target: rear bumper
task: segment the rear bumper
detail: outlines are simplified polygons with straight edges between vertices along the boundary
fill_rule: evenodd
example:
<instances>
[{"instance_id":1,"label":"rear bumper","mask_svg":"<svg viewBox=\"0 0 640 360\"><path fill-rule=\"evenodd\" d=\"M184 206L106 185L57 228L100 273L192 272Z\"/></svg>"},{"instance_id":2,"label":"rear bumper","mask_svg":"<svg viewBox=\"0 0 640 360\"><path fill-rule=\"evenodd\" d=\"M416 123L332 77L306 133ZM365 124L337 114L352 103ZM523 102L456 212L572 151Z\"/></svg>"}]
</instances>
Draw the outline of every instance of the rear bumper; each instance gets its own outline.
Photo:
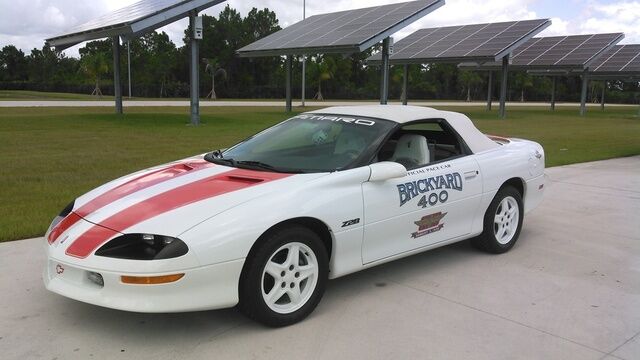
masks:
<instances>
[{"instance_id":1,"label":"rear bumper","mask_svg":"<svg viewBox=\"0 0 640 360\"><path fill-rule=\"evenodd\" d=\"M525 214L532 210L539 206L542 201L547 180L544 174L531 179L526 182L526 187L524 203L524 208Z\"/></svg>"},{"instance_id":2,"label":"rear bumper","mask_svg":"<svg viewBox=\"0 0 640 360\"><path fill-rule=\"evenodd\" d=\"M109 308L134 312L155 313L181 312L207 310L231 307L238 303L238 284L244 261L242 259L180 271L173 271L168 274L185 273L184 277L173 283L154 285L137 285L125 284L121 282L121 276L145 276L168 275L167 273L150 274L118 273L96 269L85 268L59 261L49 257L43 276L46 288L51 291L69 298L88 303ZM100 286L89 279L90 271L102 275L104 285Z\"/></svg>"}]
</instances>

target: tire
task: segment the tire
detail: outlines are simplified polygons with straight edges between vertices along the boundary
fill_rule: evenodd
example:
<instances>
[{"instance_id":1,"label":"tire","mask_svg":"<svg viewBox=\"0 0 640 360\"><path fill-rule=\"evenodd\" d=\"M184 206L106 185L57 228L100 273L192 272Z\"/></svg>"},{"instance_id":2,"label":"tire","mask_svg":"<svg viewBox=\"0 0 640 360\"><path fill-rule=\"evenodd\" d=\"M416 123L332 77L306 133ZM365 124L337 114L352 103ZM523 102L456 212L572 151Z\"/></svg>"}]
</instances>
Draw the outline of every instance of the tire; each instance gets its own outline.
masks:
<instances>
[{"instance_id":1,"label":"tire","mask_svg":"<svg viewBox=\"0 0 640 360\"><path fill-rule=\"evenodd\" d=\"M271 327L281 327L296 323L307 317L319 303L324 293L328 276L328 258L327 251L320 237L314 232L305 227L297 225L276 230L260 240L259 248L254 249L245 263L240 281L239 292L240 297L239 308L248 317ZM298 257L297 266L295 262L295 252L296 248Z\"/></svg>"},{"instance_id":2,"label":"tire","mask_svg":"<svg viewBox=\"0 0 640 360\"><path fill-rule=\"evenodd\" d=\"M485 213L484 220L483 233L477 237L472 239L472 244L479 249L490 253L499 254L509 251L515 244L520 234L524 215L522 196L518 190L511 186L505 186L498 191Z\"/></svg>"}]
</instances>

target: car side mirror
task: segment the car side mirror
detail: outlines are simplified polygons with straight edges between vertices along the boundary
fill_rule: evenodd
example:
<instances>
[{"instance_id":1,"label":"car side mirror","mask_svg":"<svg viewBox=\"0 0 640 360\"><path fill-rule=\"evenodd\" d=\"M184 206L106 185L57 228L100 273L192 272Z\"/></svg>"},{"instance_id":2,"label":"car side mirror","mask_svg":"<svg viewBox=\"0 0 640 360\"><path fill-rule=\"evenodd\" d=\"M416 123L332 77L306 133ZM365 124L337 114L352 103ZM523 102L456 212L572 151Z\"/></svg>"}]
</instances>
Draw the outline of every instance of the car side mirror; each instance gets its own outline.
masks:
<instances>
[{"instance_id":1,"label":"car side mirror","mask_svg":"<svg viewBox=\"0 0 640 360\"><path fill-rule=\"evenodd\" d=\"M374 163L370 165L371 174L370 175L369 181L373 182L384 181L397 178L405 177L407 174L407 169L401 164L394 162L385 161L385 162Z\"/></svg>"}]
</instances>

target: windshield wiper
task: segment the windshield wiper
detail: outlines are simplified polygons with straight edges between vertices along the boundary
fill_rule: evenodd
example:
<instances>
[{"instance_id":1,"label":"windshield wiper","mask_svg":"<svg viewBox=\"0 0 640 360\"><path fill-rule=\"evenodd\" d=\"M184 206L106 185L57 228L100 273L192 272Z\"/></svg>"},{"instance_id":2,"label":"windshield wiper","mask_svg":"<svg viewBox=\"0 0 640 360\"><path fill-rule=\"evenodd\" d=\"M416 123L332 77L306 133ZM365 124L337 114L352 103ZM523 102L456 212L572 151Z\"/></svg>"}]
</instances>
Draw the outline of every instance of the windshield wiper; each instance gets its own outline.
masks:
<instances>
[{"instance_id":1,"label":"windshield wiper","mask_svg":"<svg viewBox=\"0 0 640 360\"><path fill-rule=\"evenodd\" d=\"M229 166L239 168L247 168L263 170L272 172L287 173L304 173L305 171L298 169L279 168L263 162L257 161L246 160L242 161L237 161L232 158L224 158L219 151L215 151L207 154L203 157L207 161L216 164Z\"/></svg>"},{"instance_id":2,"label":"windshield wiper","mask_svg":"<svg viewBox=\"0 0 640 360\"><path fill-rule=\"evenodd\" d=\"M240 167L245 167L264 170L273 172L284 173L305 173L305 171L300 169L293 169L276 167L269 164L258 161L237 161L236 164Z\"/></svg>"},{"instance_id":3,"label":"windshield wiper","mask_svg":"<svg viewBox=\"0 0 640 360\"><path fill-rule=\"evenodd\" d=\"M233 167L236 167L236 162L234 159L230 158L223 158L220 152L218 151L214 151L214 152L206 154L204 157L205 160L212 163L216 164L225 165L229 165Z\"/></svg>"},{"instance_id":4,"label":"windshield wiper","mask_svg":"<svg viewBox=\"0 0 640 360\"><path fill-rule=\"evenodd\" d=\"M237 161L236 163L237 165L241 165L253 167L268 170L275 171L279 171L278 169L271 165L258 161Z\"/></svg>"}]
</instances>

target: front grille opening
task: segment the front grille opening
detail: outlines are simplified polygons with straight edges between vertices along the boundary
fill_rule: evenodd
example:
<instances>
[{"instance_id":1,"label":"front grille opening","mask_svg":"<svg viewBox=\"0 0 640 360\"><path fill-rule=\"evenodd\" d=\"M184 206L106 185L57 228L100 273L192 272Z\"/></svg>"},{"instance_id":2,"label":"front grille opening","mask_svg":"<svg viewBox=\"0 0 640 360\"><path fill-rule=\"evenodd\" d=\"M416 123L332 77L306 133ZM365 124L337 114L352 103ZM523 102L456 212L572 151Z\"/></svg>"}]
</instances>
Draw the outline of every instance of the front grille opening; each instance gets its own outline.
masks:
<instances>
[{"instance_id":1,"label":"front grille opening","mask_svg":"<svg viewBox=\"0 0 640 360\"><path fill-rule=\"evenodd\" d=\"M104 287L104 280L101 274L94 272L87 272L87 279L91 282L101 287Z\"/></svg>"}]
</instances>

